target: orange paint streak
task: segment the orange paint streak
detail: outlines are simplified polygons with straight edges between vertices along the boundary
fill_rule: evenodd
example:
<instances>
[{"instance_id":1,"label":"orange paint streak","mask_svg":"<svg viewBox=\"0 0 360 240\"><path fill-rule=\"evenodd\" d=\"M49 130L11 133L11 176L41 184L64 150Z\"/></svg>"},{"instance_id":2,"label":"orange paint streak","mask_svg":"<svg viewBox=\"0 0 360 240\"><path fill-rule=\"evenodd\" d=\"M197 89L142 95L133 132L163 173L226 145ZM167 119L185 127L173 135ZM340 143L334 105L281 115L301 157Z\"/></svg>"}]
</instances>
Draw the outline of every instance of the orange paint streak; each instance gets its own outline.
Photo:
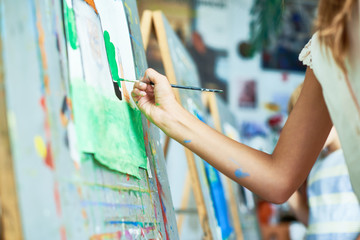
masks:
<instances>
[{"instance_id":1,"label":"orange paint streak","mask_svg":"<svg viewBox=\"0 0 360 240\"><path fill-rule=\"evenodd\" d=\"M94 235L90 237L90 240L101 240L112 239L116 240L114 239L118 239L120 240L122 235L122 232L119 231L114 233L109 233Z\"/></svg>"},{"instance_id":2,"label":"orange paint streak","mask_svg":"<svg viewBox=\"0 0 360 240\"><path fill-rule=\"evenodd\" d=\"M148 143L148 134L149 133L145 132L144 141L145 141L145 145L148 145L149 141Z\"/></svg>"},{"instance_id":3,"label":"orange paint streak","mask_svg":"<svg viewBox=\"0 0 360 240\"><path fill-rule=\"evenodd\" d=\"M67 97L66 96L66 101L69 108L70 114L71 112L70 117L72 121L74 120L73 115L73 111L72 102L71 98Z\"/></svg>"},{"instance_id":4,"label":"orange paint streak","mask_svg":"<svg viewBox=\"0 0 360 240\"><path fill-rule=\"evenodd\" d=\"M46 105L45 98L43 95L40 99L40 104L44 112L46 112L47 108L46 110Z\"/></svg>"},{"instance_id":5,"label":"orange paint streak","mask_svg":"<svg viewBox=\"0 0 360 240\"><path fill-rule=\"evenodd\" d=\"M41 23L41 16L38 12L37 17L37 23L36 23L38 31L38 41L40 49L41 58L43 70L44 72L43 79L46 92L49 93L49 77L47 72L48 68L46 51L45 44L45 33L43 27Z\"/></svg>"},{"instance_id":6,"label":"orange paint streak","mask_svg":"<svg viewBox=\"0 0 360 240\"><path fill-rule=\"evenodd\" d=\"M130 96L126 87L125 83L122 82L121 84L122 88L123 95L127 103L128 102L129 104L130 100Z\"/></svg>"},{"instance_id":7,"label":"orange paint streak","mask_svg":"<svg viewBox=\"0 0 360 240\"><path fill-rule=\"evenodd\" d=\"M48 95L50 92L49 84L50 80L48 74L46 72L44 73L44 77L43 79L46 92ZM44 70L45 72L45 67ZM47 69L46 70L47 72Z\"/></svg>"},{"instance_id":8,"label":"orange paint streak","mask_svg":"<svg viewBox=\"0 0 360 240\"><path fill-rule=\"evenodd\" d=\"M47 62L47 58L45 50L45 33L43 28L41 24L41 17L39 13L38 16L38 20L36 24L37 25L38 33L38 40L40 48L41 55L43 68L46 69L48 69Z\"/></svg>"},{"instance_id":9,"label":"orange paint streak","mask_svg":"<svg viewBox=\"0 0 360 240\"><path fill-rule=\"evenodd\" d=\"M66 115L61 112L60 113L60 118L62 126L66 127L68 123L68 119Z\"/></svg>"},{"instance_id":10,"label":"orange paint streak","mask_svg":"<svg viewBox=\"0 0 360 240\"><path fill-rule=\"evenodd\" d=\"M47 151L46 151L47 153L45 159L45 163L50 169L54 170L54 164L52 154L51 144L49 143L47 143Z\"/></svg>"},{"instance_id":11,"label":"orange paint streak","mask_svg":"<svg viewBox=\"0 0 360 240\"><path fill-rule=\"evenodd\" d=\"M82 209L82 215L85 220L86 218L87 220L88 216L86 212L85 209Z\"/></svg>"},{"instance_id":12,"label":"orange paint streak","mask_svg":"<svg viewBox=\"0 0 360 240\"><path fill-rule=\"evenodd\" d=\"M66 240L67 239L66 236L66 230L64 226L63 226L60 228L61 240Z\"/></svg>"},{"instance_id":13,"label":"orange paint streak","mask_svg":"<svg viewBox=\"0 0 360 240\"><path fill-rule=\"evenodd\" d=\"M95 5L94 0L85 0L86 3L93 8L93 9L98 15L98 12Z\"/></svg>"},{"instance_id":14,"label":"orange paint streak","mask_svg":"<svg viewBox=\"0 0 360 240\"><path fill-rule=\"evenodd\" d=\"M54 186L54 196L56 208L58 216L61 216L61 210L60 195L58 184L57 181Z\"/></svg>"},{"instance_id":15,"label":"orange paint streak","mask_svg":"<svg viewBox=\"0 0 360 240\"><path fill-rule=\"evenodd\" d=\"M77 189L78 195L82 198L83 198L82 191L81 187L77 187Z\"/></svg>"}]
</instances>

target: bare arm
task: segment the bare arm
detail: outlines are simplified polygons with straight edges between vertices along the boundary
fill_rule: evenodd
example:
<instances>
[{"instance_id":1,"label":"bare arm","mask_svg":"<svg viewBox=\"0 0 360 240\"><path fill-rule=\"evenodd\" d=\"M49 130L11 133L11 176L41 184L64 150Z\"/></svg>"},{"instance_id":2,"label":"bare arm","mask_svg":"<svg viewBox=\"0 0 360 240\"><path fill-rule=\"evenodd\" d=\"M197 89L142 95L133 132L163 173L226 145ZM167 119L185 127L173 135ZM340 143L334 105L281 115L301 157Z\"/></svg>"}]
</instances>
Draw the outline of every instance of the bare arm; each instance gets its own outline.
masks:
<instances>
[{"instance_id":1,"label":"bare arm","mask_svg":"<svg viewBox=\"0 0 360 240\"><path fill-rule=\"evenodd\" d=\"M321 88L311 69L307 69L303 91L282 132L278 143L272 155L264 153L232 140L203 123L180 106L176 101L168 82L165 77L150 69L146 73L146 77L142 80L147 83L151 81L155 84L154 88L148 84L136 83L132 93L133 98L137 103L141 111L167 134L188 148L220 171L240 184L246 187L268 201L279 203L286 201L297 188L303 183L321 150L331 128L332 124L323 97Z\"/></svg>"},{"instance_id":2,"label":"bare arm","mask_svg":"<svg viewBox=\"0 0 360 240\"><path fill-rule=\"evenodd\" d=\"M297 219L305 225L307 226L308 225L309 211L309 206L308 206L306 190L307 189L306 185L306 181L298 190L294 192L292 196L289 198L288 203L290 207L294 213Z\"/></svg>"}]
</instances>

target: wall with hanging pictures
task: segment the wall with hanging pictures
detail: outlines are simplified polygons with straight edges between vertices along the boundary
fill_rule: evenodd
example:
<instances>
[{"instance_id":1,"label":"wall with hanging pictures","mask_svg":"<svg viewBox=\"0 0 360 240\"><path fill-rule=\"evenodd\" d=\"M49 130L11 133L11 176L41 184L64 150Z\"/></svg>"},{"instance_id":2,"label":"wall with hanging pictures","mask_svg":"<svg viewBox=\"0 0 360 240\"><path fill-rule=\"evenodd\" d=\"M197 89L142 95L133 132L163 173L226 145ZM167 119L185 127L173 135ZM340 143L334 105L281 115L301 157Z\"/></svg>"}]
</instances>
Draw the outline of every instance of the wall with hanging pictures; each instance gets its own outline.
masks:
<instances>
[{"instance_id":1,"label":"wall with hanging pictures","mask_svg":"<svg viewBox=\"0 0 360 240\"><path fill-rule=\"evenodd\" d=\"M298 60L298 55L311 36L312 27L315 11L316 1L286 1L283 6L279 6L282 12L282 19L278 34L270 37L268 46L257 51L252 57L243 56L243 48L250 39L250 25L254 17L252 12L254 4L262 1L250 0L235 1L225 0L213 0L209 1L197 0L192 2L193 13L191 17L192 21L190 37L185 40L187 44L189 51L197 64L202 85L207 87L220 88L226 91L222 97L231 107L238 119L240 131L244 141L251 140L258 137L262 139L257 145L264 150L271 151L277 138L280 128L286 119L286 108L288 99L292 91L304 78L305 69Z\"/></svg>"},{"instance_id":2,"label":"wall with hanging pictures","mask_svg":"<svg viewBox=\"0 0 360 240\"><path fill-rule=\"evenodd\" d=\"M253 58L247 58L242 55L240 48L241 44L248 41L250 34L250 23L254 17L251 13L253 5L255 1L249 0L244 1L229 1L231 14L233 23L232 27L231 46L229 50L231 66L230 87L230 105L240 120L240 127L244 141L259 136L265 137L266 141L262 143L257 142L258 147L271 152L275 143L276 143L279 132L287 117L287 103L292 92L304 79L305 73L305 68L298 60L299 53L311 37L316 7L316 1L285 1L285 5L281 7L283 12L282 18L282 22L277 36L271 37L268 45L255 54Z\"/></svg>"}]
</instances>

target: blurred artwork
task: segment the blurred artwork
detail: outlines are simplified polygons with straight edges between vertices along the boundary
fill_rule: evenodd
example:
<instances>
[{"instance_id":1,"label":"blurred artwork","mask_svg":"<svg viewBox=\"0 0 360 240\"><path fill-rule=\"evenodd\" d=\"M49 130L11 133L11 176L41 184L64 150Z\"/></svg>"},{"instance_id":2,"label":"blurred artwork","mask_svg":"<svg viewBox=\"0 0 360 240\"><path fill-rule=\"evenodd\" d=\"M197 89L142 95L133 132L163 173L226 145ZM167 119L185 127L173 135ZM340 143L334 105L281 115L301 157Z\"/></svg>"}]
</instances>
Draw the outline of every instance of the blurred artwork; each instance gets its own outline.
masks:
<instances>
[{"instance_id":1,"label":"blurred artwork","mask_svg":"<svg viewBox=\"0 0 360 240\"><path fill-rule=\"evenodd\" d=\"M298 59L299 54L311 37L313 29L313 23L315 18L317 1L290 1L285 2L282 24L279 33L270 38L270 43L262 50L262 68L268 69L294 71L299 71L304 72L306 68Z\"/></svg>"},{"instance_id":2,"label":"blurred artwork","mask_svg":"<svg viewBox=\"0 0 360 240\"><path fill-rule=\"evenodd\" d=\"M220 95L226 102L227 98L227 83L215 72L218 67L220 57L221 58L226 58L228 55L226 50L220 50L212 48L205 44L202 35L198 32L194 31L192 34L192 40L191 44L188 48L191 55L197 66L198 71L200 76L201 86L207 88L221 89L225 92Z\"/></svg>"},{"instance_id":3,"label":"blurred artwork","mask_svg":"<svg viewBox=\"0 0 360 240\"><path fill-rule=\"evenodd\" d=\"M258 99L257 98L257 84L255 80L244 80L246 81L241 81L239 84L239 89L238 106L242 108L256 108L257 106Z\"/></svg>"}]
</instances>

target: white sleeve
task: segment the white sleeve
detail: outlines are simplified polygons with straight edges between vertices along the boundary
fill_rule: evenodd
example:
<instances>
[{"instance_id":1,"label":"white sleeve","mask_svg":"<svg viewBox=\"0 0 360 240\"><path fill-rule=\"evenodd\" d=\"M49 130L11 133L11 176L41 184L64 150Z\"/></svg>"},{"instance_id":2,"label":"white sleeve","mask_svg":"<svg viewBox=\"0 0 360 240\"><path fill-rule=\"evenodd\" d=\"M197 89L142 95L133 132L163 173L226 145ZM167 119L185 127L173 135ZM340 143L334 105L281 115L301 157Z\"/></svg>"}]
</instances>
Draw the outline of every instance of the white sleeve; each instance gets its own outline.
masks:
<instances>
[{"instance_id":1,"label":"white sleeve","mask_svg":"<svg viewBox=\"0 0 360 240\"><path fill-rule=\"evenodd\" d=\"M309 41L302 50L299 56L299 59L304 65L308 66L312 69L313 67L312 60L311 45L312 39L309 40Z\"/></svg>"}]
</instances>

